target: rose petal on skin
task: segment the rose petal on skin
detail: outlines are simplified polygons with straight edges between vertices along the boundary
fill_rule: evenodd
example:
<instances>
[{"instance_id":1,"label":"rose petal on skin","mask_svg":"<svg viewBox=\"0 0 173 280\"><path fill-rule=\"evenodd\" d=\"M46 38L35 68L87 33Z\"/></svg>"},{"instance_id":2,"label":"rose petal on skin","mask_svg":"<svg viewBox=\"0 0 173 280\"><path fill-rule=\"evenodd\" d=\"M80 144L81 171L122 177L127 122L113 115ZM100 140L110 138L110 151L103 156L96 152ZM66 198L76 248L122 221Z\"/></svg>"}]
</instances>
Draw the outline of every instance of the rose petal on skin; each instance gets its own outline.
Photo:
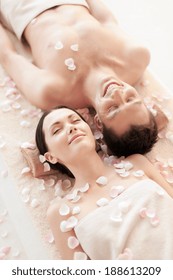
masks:
<instances>
[{"instance_id":1,"label":"rose petal on skin","mask_svg":"<svg viewBox=\"0 0 173 280\"><path fill-rule=\"evenodd\" d=\"M72 259L77 260L87 260L88 257L87 256L84 252L75 252L74 254L74 258Z\"/></svg>"},{"instance_id":2,"label":"rose petal on skin","mask_svg":"<svg viewBox=\"0 0 173 280\"><path fill-rule=\"evenodd\" d=\"M101 186L105 186L108 182L108 181L107 177L103 176L100 176L96 181L96 183L100 185Z\"/></svg>"},{"instance_id":3,"label":"rose petal on skin","mask_svg":"<svg viewBox=\"0 0 173 280\"><path fill-rule=\"evenodd\" d=\"M126 171L127 172L119 173L119 176L125 178L129 176L130 174L130 172Z\"/></svg>"},{"instance_id":4,"label":"rose petal on skin","mask_svg":"<svg viewBox=\"0 0 173 280\"><path fill-rule=\"evenodd\" d=\"M70 65L72 66L68 66L68 70L72 71L76 70L76 65Z\"/></svg>"},{"instance_id":5,"label":"rose petal on skin","mask_svg":"<svg viewBox=\"0 0 173 280\"><path fill-rule=\"evenodd\" d=\"M68 205L64 204L62 204L59 210L59 212L61 216L65 216L69 214L70 212L70 207Z\"/></svg>"},{"instance_id":6,"label":"rose petal on skin","mask_svg":"<svg viewBox=\"0 0 173 280\"><path fill-rule=\"evenodd\" d=\"M77 238L73 236L70 236L68 239L67 243L69 248L72 249L74 249L79 246L79 242Z\"/></svg>"},{"instance_id":7,"label":"rose petal on skin","mask_svg":"<svg viewBox=\"0 0 173 280\"><path fill-rule=\"evenodd\" d=\"M67 220L66 222L65 220L61 222L60 225L60 230L63 232L67 232L71 230L71 228L67 228Z\"/></svg>"},{"instance_id":8,"label":"rose petal on skin","mask_svg":"<svg viewBox=\"0 0 173 280\"><path fill-rule=\"evenodd\" d=\"M79 51L79 45L78 44L74 44L70 46L70 49L76 52Z\"/></svg>"},{"instance_id":9,"label":"rose petal on skin","mask_svg":"<svg viewBox=\"0 0 173 280\"><path fill-rule=\"evenodd\" d=\"M54 48L57 50L60 50L64 48L64 46L62 42L60 41L59 41L55 44Z\"/></svg>"},{"instance_id":10,"label":"rose petal on skin","mask_svg":"<svg viewBox=\"0 0 173 280\"><path fill-rule=\"evenodd\" d=\"M87 182L85 185L79 188L79 191L83 193L87 192L89 190L90 186Z\"/></svg>"},{"instance_id":11,"label":"rose petal on skin","mask_svg":"<svg viewBox=\"0 0 173 280\"><path fill-rule=\"evenodd\" d=\"M74 216L70 216L72 217L68 218L66 222L67 222L66 227L67 229L71 228L70 229L74 228L77 224L78 223L78 219Z\"/></svg>"},{"instance_id":12,"label":"rose petal on skin","mask_svg":"<svg viewBox=\"0 0 173 280\"><path fill-rule=\"evenodd\" d=\"M124 168L124 163L122 162L118 162L120 163L115 163L114 166L116 169L120 169Z\"/></svg>"},{"instance_id":13,"label":"rose petal on skin","mask_svg":"<svg viewBox=\"0 0 173 280\"><path fill-rule=\"evenodd\" d=\"M44 163L46 160L45 156L41 155L39 155L39 161L42 163Z\"/></svg>"},{"instance_id":14,"label":"rose petal on skin","mask_svg":"<svg viewBox=\"0 0 173 280\"><path fill-rule=\"evenodd\" d=\"M101 199L97 200L96 205L100 207L102 207L106 205L108 205L109 201L109 200L103 197L104 198L99 198Z\"/></svg>"},{"instance_id":15,"label":"rose petal on skin","mask_svg":"<svg viewBox=\"0 0 173 280\"><path fill-rule=\"evenodd\" d=\"M79 214L81 210L79 206L75 206L74 208L73 206L72 213L73 215L78 214Z\"/></svg>"},{"instance_id":16,"label":"rose petal on skin","mask_svg":"<svg viewBox=\"0 0 173 280\"><path fill-rule=\"evenodd\" d=\"M74 59L73 58L69 58L64 61L64 62L66 66L70 67L74 66Z\"/></svg>"}]
</instances>

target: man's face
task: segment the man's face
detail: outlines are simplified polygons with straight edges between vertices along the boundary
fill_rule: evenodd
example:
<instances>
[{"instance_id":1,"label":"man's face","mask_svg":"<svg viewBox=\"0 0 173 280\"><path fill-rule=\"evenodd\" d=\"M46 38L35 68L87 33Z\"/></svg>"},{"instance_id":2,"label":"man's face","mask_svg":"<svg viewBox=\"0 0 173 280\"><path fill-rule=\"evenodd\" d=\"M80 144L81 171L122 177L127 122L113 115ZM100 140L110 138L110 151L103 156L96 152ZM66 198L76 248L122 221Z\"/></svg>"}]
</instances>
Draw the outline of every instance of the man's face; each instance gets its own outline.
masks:
<instances>
[{"instance_id":1,"label":"man's face","mask_svg":"<svg viewBox=\"0 0 173 280\"><path fill-rule=\"evenodd\" d=\"M149 112L148 110L142 101L139 95L135 89L129 85L123 82L112 79L113 80L106 81L102 84L100 94L97 98L97 104L96 109L98 118L105 126L113 131L120 136L121 135L128 131L131 125L144 125L149 123Z\"/></svg>"}]
</instances>

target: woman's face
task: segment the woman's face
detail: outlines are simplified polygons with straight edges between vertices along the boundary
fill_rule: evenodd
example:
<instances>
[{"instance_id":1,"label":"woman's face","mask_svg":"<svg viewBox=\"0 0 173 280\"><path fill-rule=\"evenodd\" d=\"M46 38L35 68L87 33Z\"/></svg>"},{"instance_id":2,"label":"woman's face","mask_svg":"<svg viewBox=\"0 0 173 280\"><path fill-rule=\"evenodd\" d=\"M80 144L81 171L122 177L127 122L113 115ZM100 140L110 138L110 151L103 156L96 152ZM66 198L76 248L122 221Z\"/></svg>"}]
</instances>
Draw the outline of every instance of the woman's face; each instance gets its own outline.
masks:
<instances>
[{"instance_id":1,"label":"woman's face","mask_svg":"<svg viewBox=\"0 0 173 280\"><path fill-rule=\"evenodd\" d=\"M48 151L45 155L46 159L50 162L54 164L58 162L67 165L71 163L75 163L75 160L82 155L87 152L88 148L92 149L95 148L95 140L88 124L81 119L79 115L75 112L69 109L65 108L60 108L54 110L45 117L43 124L43 130L45 137L45 141L48 147Z\"/></svg>"}]
</instances>

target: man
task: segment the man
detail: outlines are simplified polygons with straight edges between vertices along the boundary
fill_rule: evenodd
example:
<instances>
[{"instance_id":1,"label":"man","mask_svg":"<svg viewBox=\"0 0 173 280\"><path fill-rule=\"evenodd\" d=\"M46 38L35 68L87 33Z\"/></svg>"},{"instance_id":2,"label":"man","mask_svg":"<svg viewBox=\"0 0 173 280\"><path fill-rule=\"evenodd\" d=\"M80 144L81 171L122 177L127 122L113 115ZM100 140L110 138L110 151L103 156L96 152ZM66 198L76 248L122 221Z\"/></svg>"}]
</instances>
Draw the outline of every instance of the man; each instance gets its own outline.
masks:
<instances>
[{"instance_id":1,"label":"man","mask_svg":"<svg viewBox=\"0 0 173 280\"><path fill-rule=\"evenodd\" d=\"M128 151L127 155L135 152L144 153L150 150L152 146L156 141L157 135L157 128L151 115L141 100L139 95L131 85L134 85L142 75L149 62L150 56L148 50L135 42L121 30L112 14L101 1L89 0L66 0L62 1L58 0L47 0L39 2L35 0L28 1L8 0L1 0L1 20L4 26L13 31L19 39L27 42L31 49L34 61L34 65L17 53L7 36L2 26L0 28L0 35L1 39L0 48L0 61L4 68L14 80L20 90L32 104L43 109L50 109L59 105L64 105L75 108L94 107L97 113L95 118L98 125L105 132L108 128L109 134L113 133L114 138L113 143L117 138L120 144L123 135L127 140L122 142L127 146L129 142L129 131L135 127L138 131L149 132L152 136L152 140L148 144L148 137L143 149L139 147L141 141L138 134L135 144L133 140L134 149Z\"/></svg>"}]
</instances>

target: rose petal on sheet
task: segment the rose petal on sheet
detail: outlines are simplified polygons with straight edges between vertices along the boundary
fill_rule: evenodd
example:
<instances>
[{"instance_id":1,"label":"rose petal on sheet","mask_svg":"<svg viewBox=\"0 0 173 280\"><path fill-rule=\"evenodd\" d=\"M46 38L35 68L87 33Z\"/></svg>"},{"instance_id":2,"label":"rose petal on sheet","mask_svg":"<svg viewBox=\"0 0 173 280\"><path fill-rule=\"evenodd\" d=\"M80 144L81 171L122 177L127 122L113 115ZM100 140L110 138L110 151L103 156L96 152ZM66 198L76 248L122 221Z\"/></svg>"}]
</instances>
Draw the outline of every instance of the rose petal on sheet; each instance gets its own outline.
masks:
<instances>
[{"instance_id":1,"label":"rose petal on sheet","mask_svg":"<svg viewBox=\"0 0 173 280\"><path fill-rule=\"evenodd\" d=\"M118 207L123 214L124 212L124 214L128 212L130 208L131 204L132 203L128 200L124 201L123 201L118 204Z\"/></svg>"},{"instance_id":2,"label":"rose petal on sheet","mask_svg":"<svg viewBox=\"0 0 173 280\"><path fill-rule=\"evenodd\" d=\"M131 250L132 249L126 248L125 248L124 252L120 254L119 255L117 259L120 260L132 260L133 258L133 254Z\"/></svg>"},{"instance_id":3,"label":"rose petal on sheet","mask_svg":"<svg viewBox=\"0 0 173 280\"><path fill-rule=\"evenodd\" d=\"M29 128L31 124L29 121L23 120L20 122L20 126L22 126L24 128Z\"/></svg>"},{"instance_id":4,"label":"rose petal on sheet","mask_svg":"<svg viewBox=\"0 0 173 280\"><path fill-rule=\"evenodd\" d=\"M0 248L0 253L2 253L6 255L10 252L11 248L10 246L5 246Z\"/></svg>"},{"instance_id":5,"label":"rose petal on sheet","mask_svg":"<svg viewBox=\"0 0 173 280\"><path fill-rule=\"evenodd\" d=\"M63 203L65 204L62 204L59 210L59 212L61 216L65 216L69 214L70 212L70 208L67 204Z\"/></svg>"},{"instance_id":6,"label":"rose petal on sheet","mask_svg":"<svg viewBox=\"0 0 173 280\"><path fill-rule=\"evenodd\" d=\"M4 140L2 136L0 136L0 149L2 149L6 146L6 142Z\"/></svg>"},{"instance_id":7,"label":"rose petal on sheet","mask_svg":"<svg viewBox=\"0 0 173 280\"><path fill-rule=\"evenodd\" d=\"M3 260L5 258L5 254L0 252L0 260Z\"/></svg>"},{"instance_id":8,"label":"rose petal on sheet","mask_svg":"<svg viewBox=\"0 0 173 280\"><path fill-rule=\"evenodd\" d=\"M36 148L36 145L32 143L28 142L23 142L20 146L20 147L26 149L24 148L31 149L32 150Z\"/></svg>"},{"instance_id":9,"label":"rose petal on sheet","mask_svg":"<svg viewBox=\"0 0 173 280\"><path fill-rule=\"evenodd\" d=\"M139 215L141 218L145 218L146 217L146 213L147 209L148 208L144 207L139 210Z\"/></svg>"},{"instance_id":10,"label":"rose petal on sheet","mask_svg":"<svg viewBox=\"0 0 173 280\"><path fill-rule=\"evenodd\" d=\"M20 252L17 248L12 255L14 257L18 257L20 254Z\"/></svg>"},{"instance_id":11,"label":"rose petal on sheet","mask_svg":"<svg viewBox=\"0 0 173 280\"><path fill-rule=\"evenodd\" d=\"M108 182L108 181L107 177L103 176L100 176L96 181L97 184L101 186L105 186Z\"/></svg>"},{"instance_id":12,"label":"rose petal on sheet","mask_svg":"<svg viewBox=\"0 0 173 280\"><path fill-rule=\"evenodd\" d=\"M69 248L72 249L74 249L79 246L79 242L77 238L73 236L70 236L68 239L67 243Z\"/></svg>"},{"instance_id":13,"label":"rose petal on sheet","mask_svg":"<svg viewBox=\"0 0 173 280\"><path fill-rule=\"evenodd\" d=\"M168 166L172 168L173 168L173 158L169 158L168 161Z\"/></svg>"},{"instance_id":14,"label":"rose petal on sheet","mask_svg":"<svg viewBox=\"0 0 173 280\"><path fill-rule=\"evenodd\" d=\"M8 170L2 170L1 173L1 177L3 178L7 178L8 176Z\"/></svg>"},{"instance_id":15,"label":"rose petal on sheet","mask_svg":"<svg viewBox=\"0 0 173 280\"><path fill-rule=\"evenodd\" d=\"M0 214L0 216L3 216L4 217L8 215L8 213L7 209L4 209Z\"/></svg>"},{"instance_id":16,"label":"rose petal on sheet","mask_svg":"<svg viewBox=\"0 0 173 280\"><path fill-rule=\"evenodd\" d=\"M143 174L145 174L143 170L138 170L132 173L135 177L141 177L145 175Z\"/></svg>"},{"instance_id":17,"label":"rose petal on sheet","mask_svg":"<svg viewBox=\"0 0 173 280\"><path fill-rule=\"evenodd\" d=\"M39 206L40 204L39 200L35 198L33 199L32 200L30 206L33 208L35 208Z\"/></svg>"},{"instance_id":18,"label":"rose petal on sheet","mask_svg":"<svg viewBox=\"0 0 173 280\"><path fill-rule=\"evenodd\" d=\"M160 222L158 217L156 216L150 219L150 223L153 227L157 227L158 226Z\"/></svg>"},{"instance_id":19,"label":"rose petal on sheet","mask_svg":"<svg viewBox=\"0 0 173 280\"><path fill-rule=\"evenodd\" d=\"M117 197L119 194L119 192L116 186L112 186L114 187L111 187L110 193L110 197L113 198Z\"/></svg>"},{"instance_id":20,"label":"rose petal on sheet","mask_svg":"<svg viewBox=\"0 0 173 280\"><path fill-rule=\"evenodd\" d=\"M74 254L74 258L72 259L77 260L87 260L87 255L83 252L75 252Z\"/></svg>"},{"instance_id":21,"label":"rose petal on sheet","mask_svg":"<svg viewBox=\"0 0 173 280\"><path fill-rule=\"evenodd\" d=\"M13 102L11 105L12 108L16 110L19 110L21 107L20 103L16 102Z\"/></svg>"},{"instance_id":22,"label":"rose petal on sheet","mask_svg":"<svg viewBox=\"0 0 173 280\"><path fill-rule=\"evenodd\" d=\"M49 243L51 244L54 243L54 237L51 231L49 231L45 237L45 240Z\"/></svg>"},{"instance_id":23,"label":"rose petal on sheet","mask_svg":"<svg viewBox=\"0 0 173 280\"><path fill-rule=\"evenodd\" d=\"M44 180L44 185L47 187L53 187L55 184L55 179L51 178L50 179Z\"/></svg>"},{"instance_id":24,"label":"rose petal on sheet","mask_svg":"<svg viewBox=\"0 0 173 280\"><path fill-rule=\"evenodd\" d=\"M2 239L3 238L6 238L8 235L8 231L3 231L1 234Z\"/></svg>"},{"instance_id":25,"label":"rose petal on sheet","mask_svg":"<svg viewBox=\"0 0 173 280\"><path fill-rule=\"evenodd\" d=\"M50 171L50 166L46 161L44 164L44 172L46 172Z\"/></svg>"},{"instance_id":26,"label":"rose petal on sheet","mask_svg":"<svg viewBox=\"0 0 173 280\"><path fill-rule=\"evenodd\" d=\"M21 172L22 175L27 173L31 172L31 171L30 167L24 167Z\"/></svg>"},{"instance_id":27,"label":"rose petal on sheet","mask_svg":"<svg viewBox=\"0 0 173 280\"><path fill-rule=\"evenodd\" d=\"M154 209L147 209L146 212L146 216L149 218L154 218L156 215L156 213Z\"/></svg>"},{"instance_id":28,"label":"rose petal on sheet","mask_svg":"<svg viewBox=\"0 0 173 280\"><path fill-rule=\"evenodd\" d=\"M67 190L72 187L70 186L72 185L70 180L68 179L66 179L62 181L62 185L63 189Z\"/></svg>"}]
</instances>

